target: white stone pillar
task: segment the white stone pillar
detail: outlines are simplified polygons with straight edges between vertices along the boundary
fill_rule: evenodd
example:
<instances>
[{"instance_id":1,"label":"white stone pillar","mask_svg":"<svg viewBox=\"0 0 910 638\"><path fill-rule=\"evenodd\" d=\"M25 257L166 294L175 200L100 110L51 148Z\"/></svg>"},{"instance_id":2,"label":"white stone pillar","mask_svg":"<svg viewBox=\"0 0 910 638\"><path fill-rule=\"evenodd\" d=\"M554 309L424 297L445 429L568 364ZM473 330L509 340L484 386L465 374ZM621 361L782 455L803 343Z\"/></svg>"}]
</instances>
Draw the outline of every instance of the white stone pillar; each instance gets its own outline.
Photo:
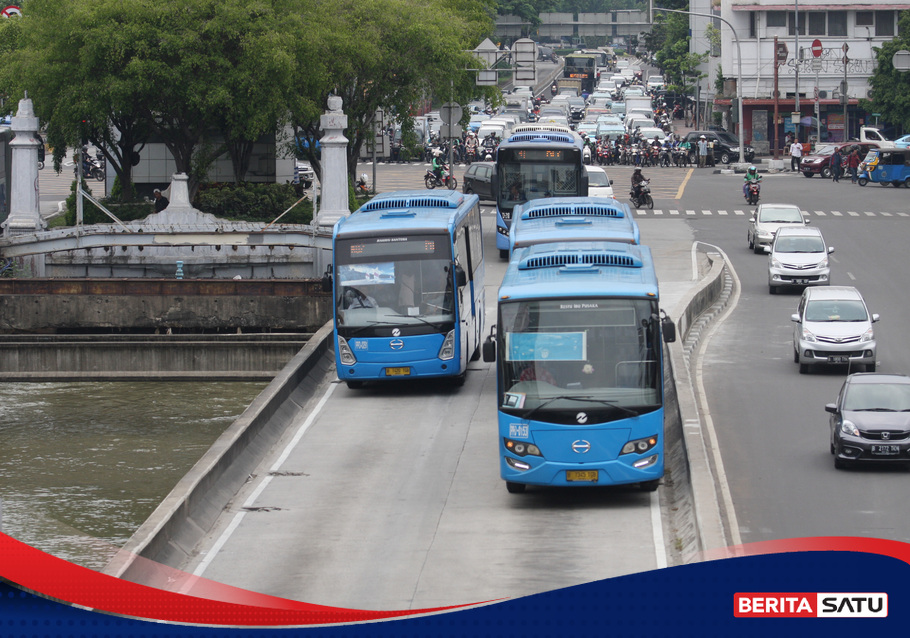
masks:
<instances>
[{"instance_id":1,"label":"white stone pillar","mask_svg":"<svg viewBox=\"0 0 910 638\"><path fill-rule=\"evenodd\" d=\"M38 169L38 149L42 143L37 139L38 119L34 114L32 101L26 97L20 101L17 113L11 120L11 127L14 137L10 143L12 159L10 192L11 198L10 213L3 225L7 236L32 233L46 229L46 224L40 215Z\"/></svg>"},{"instance_id":2,"label":"white stone pillar","mask_svg":"<svg viewBox=\"0 0 910 638\"><path fill-rule=\"evenodd\" d=\"M350 214L347 161L347 150L348 140L343 133L347 125L347 117L342 111L342 98L333 95L328 98L328 111L321 116L320 124L324 134L320 141L322 173L321 178L321 200L314 223L318 226L333 226L341 218Z\"/></svg>"}]
</instances>

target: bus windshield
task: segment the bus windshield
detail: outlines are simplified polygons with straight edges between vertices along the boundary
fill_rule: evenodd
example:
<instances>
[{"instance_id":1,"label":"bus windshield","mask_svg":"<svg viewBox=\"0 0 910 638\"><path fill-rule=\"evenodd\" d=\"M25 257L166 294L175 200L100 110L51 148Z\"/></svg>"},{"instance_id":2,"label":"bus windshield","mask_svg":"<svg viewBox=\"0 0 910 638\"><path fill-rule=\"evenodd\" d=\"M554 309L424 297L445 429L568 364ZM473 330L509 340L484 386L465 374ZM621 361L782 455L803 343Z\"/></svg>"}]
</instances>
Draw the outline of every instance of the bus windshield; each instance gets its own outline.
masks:
<instances>
[{"instance_id":1,"label":"bus windshield","mask_svg":"<svg viewBox=\"0 0 910 638\"><path fill-rule=\"evenodd\" d=\"M660 320L657 301L642 299L601 298L531 300L501 303L498 329L501 373L499 410L523 418L570 424L577 423L577 414L581 409L589 415L589 422L601 422L627 418L655 410L661 406Z\"/></svg>"},{"instance_id":2,"label":"bus windshield","mask_svg":"<svg viewBox=\"0 0 910 638\"><path fill-rule=\"evenodd\" d=\"M516 205L532 199L551 197L578 196L580 192L580 164L572 151L566 150L527 149L506 151L501 149L498 163L499 185L498 201L500 210L510 211ZM531 151L542 154L563 153L566 161L559 162L543 157L536 161L530 157ZM508 153L514 153L516 157L501 157Z\"/></svg>"},{"instance_id":3,"label":"bus windshield","mask_svg":"<svg viewBox=\"0 0 910 638\"><path fill-rule=\"evenodd\" d=\"M340 333L367 336L372 327L387 335L389 326L400 326L406 329L401 334L423 334L449 330L454 320L454 298L451 269L452 265L451 243L447 235L404 235L389 237L344 238L337 241L335 252L336 281L334 286L338 328Z\"/></svg>"}]
</instances>

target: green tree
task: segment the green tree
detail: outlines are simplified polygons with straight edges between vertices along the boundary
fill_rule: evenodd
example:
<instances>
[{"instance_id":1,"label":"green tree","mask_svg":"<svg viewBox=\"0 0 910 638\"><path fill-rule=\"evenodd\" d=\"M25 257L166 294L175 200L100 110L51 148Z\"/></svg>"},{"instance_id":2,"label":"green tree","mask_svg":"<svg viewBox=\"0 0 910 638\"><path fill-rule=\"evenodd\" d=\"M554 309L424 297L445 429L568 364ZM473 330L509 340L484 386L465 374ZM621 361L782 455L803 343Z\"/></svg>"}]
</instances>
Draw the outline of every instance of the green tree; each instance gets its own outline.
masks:
<instances>
[{"instance_id":1,"label":"green tree","mask_svg":"<svg viewBox=\"0 0 910 638\"><path fill-rule=\"evenodd\" d=\"M333 93L342 98L344 112L348 118L348 173L353 180L361 147L372 132L375 113L380 108L402 120L409 118L424 104L434 100L465 103L478 93L474 74L464 70L477 65L471 50L492 32L494 8L493 0L440 0L432 4L418 0L313 0L312 15L320 17L298 27L304 31L298 41L305 36L318 53L306 61L308 74L298 74L287 96L295 138L303 139L302 152L312 163L315 171L321 178L322 168L315 144L321 135L319 117L326 107L326 98Z\"/></svg>"},{"instance_id":2,"label":"green tree","mask_svg":"<svg viewBox=\"0 0 910 638\"><path fill-rule=\"evenodd\" d=\"M900 50L910 50L910 11L901 11L899 18L899 34L893 40L883 43L881 47L876 49L876 67L869 81L872 91L871 99L860 99L860 106L867 111L881 114L884 121L899 127L904 131L910 130L910 72L901 72L894 68L892 61L894 53Z\"/></svg>"}]
</instances>

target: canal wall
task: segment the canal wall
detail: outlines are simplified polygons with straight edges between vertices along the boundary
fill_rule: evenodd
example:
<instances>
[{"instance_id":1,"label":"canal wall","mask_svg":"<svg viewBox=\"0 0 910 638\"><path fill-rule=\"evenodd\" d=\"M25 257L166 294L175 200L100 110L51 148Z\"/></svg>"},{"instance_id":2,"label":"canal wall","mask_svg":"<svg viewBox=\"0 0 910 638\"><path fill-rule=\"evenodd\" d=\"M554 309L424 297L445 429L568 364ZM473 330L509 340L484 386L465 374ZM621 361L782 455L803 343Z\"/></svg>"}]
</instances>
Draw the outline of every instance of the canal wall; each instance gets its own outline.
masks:
<instances>
[{"instance_id":1,"label":"canal wall","mask_svg":"<svg viewBox=\"0 0 910 638\"><path fill-rule=\"evenodd\" d=\"M288 363L318 329L332 318L331 295L322 290L321 280L37 279L0 279L0 381L233 380L269 380Z\"/></svg>"}]
</instances>

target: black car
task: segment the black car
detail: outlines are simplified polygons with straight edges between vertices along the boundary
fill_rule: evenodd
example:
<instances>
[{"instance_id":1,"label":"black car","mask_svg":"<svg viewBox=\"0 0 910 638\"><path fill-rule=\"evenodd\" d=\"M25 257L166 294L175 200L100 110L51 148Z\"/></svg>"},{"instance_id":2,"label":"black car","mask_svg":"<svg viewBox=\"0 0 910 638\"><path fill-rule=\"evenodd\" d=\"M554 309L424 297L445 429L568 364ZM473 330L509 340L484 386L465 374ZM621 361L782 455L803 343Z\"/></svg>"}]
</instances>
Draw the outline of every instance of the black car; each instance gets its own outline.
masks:
<instances>
[{"instance_id":1,"label":"black car","mask_svg":"<svg viewBox=\"0 0 910 638\"><path fill-rule=\"evenodd\" d=\"M829 413L830 437L830 450L834 457L835 468L842 469L855 462L895 462L910 463L910 376L884 373L855 373L847 377L838 395L836 403L827 404L824 409Z\"/></svg>"},{"instance_id":2,"label":"black car","mask_svg":"<svg viewBox=\"0 0 910 638\"><path fill-rule=\"evenodd\" d=\"M697 165L698 157L697 143L703 135L709 143L713 141L714 163L728 164L739 161L739 140L730 133L725 131L707 130L709 131L691 131L684 140L689 143L689 162ZM752 162L755 155L754 149L747 145L744 149L744 158L746 162Z\"/></svg>"},{"instance_id":3,"label":"black car","mask_svg":"<svg viewBox=\"0 0 910 638\"><path fill-rule=\"evenodd\" d=\"M464 175L462 181L464 193L476 193L481 200L491 201L495 201L495 197L492 191L492 177L494 162L474 162L469 166Z\"/></svg>"}]
</instances>

